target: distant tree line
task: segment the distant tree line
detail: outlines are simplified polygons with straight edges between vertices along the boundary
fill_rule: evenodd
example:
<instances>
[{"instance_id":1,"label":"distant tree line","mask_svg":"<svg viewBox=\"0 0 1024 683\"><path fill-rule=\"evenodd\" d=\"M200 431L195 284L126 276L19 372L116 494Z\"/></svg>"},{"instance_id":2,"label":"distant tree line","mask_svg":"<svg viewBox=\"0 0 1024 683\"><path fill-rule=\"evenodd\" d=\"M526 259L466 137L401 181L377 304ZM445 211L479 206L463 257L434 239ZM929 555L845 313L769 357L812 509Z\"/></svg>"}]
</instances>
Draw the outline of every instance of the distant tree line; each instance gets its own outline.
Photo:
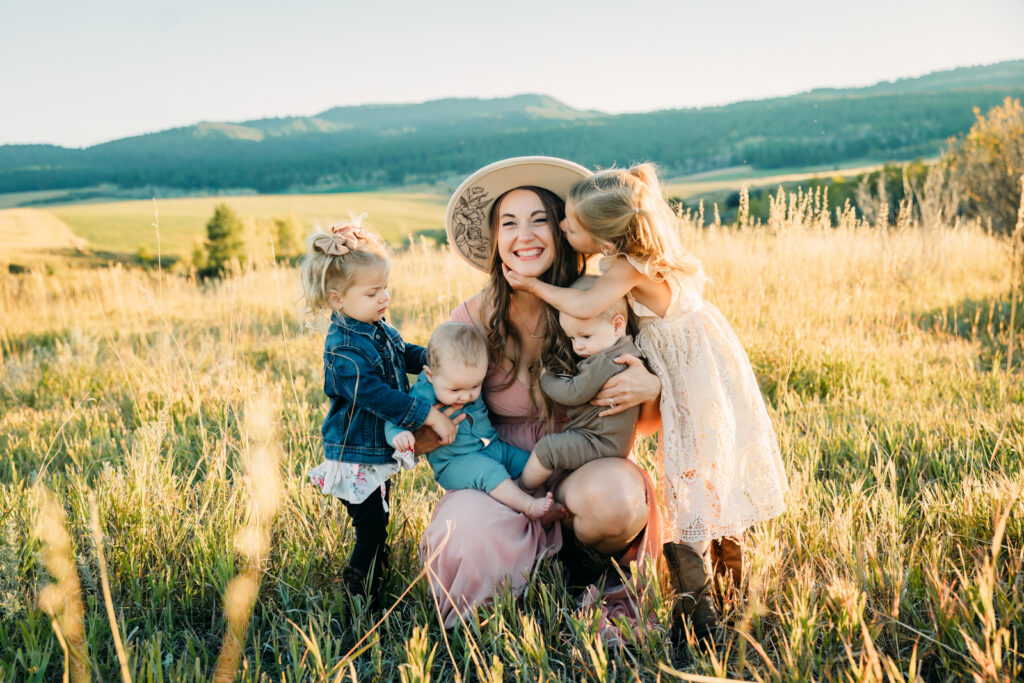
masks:
<instances>
[{"instance_id":1,"label":"distant tree line","mask_svg":"<svg viewBox=\"0 0 1024 683\"><path fill-rule=\"evenodd\" d=\"M925 226L937 221L948 223L959 218L979 219L996 233L1009 234L1016 228L1024 190L1024 108L1019 100L1008 98L984 113L978 108L974 113L975 121L965 135L948 138L944 152L937 161L929 164L919 159L906 163L886 163L879 169L850 177L836 176L782 184L788 192L802 186L810 191L827 190L828 203L835 208L848 204L874 224L897 225L901 211L915 211ZM748 211L752 218L765 221L769 213L770 198L776 191L777 187L753 187L748 192ZM740 202L740 191L726 194L718 207L720 220L727 224L735 221ZM676 197L673 202L683 210L697 210L699 199L681 200ZM705 222L712 222L710 199L705 204Z\"/></svg>"},{"instance_id":2,"label":"distant tree line","mask_svg":"<svg viewBox=\"0 0 1024 683\"><path fill-rule=\"evenodd\" d=\"M341 130L270 136L257 141L217 134L201 135L183 129L111 142L82 150L40 146L0 147L0 192L86 187L108 182L122 188L157 186L195 191L248 188L267 193L276 192L373 188L456 178L494 160L515 155L542 154L566 157L590 167L628 164L638 160L654 160L673 176L744 164L763 169L840 163L867 158L900 160L937 154L947 137L965 132L973 123L972 107L988 110L1007 96L1007 88L926 93L866 95L813 94L696 110L681 110L569 120L541 119L500 120L497 124L381 131ZM1024 86L1009 94L1024 96Z\"/></svg>"}]
</instances>

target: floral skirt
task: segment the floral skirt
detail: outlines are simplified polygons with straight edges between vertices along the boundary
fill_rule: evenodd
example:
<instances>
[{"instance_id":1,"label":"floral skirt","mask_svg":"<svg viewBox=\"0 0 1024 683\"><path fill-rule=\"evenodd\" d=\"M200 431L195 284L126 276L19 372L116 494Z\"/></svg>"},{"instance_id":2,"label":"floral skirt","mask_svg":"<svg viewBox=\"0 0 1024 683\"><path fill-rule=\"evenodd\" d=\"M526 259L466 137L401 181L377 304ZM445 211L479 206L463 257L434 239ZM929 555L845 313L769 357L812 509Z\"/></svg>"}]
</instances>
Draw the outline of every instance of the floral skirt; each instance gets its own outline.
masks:
<instances>
[{"instance_id":1,"label":"floral skirt","mask_svg":"<svg viewBox=\"0 0 1024 683\"><path fill-rule=\"evenodd\" d=\"M412 469L416 463L415 458L411 452L395 452L394 462L382 464L368 464L343 462L335 460L325 460L308 471L310 482L326 495L332 495L353 504L363 503L376 489L386 486L386 481L401 469Z\"/></svg>"}]
</instances>

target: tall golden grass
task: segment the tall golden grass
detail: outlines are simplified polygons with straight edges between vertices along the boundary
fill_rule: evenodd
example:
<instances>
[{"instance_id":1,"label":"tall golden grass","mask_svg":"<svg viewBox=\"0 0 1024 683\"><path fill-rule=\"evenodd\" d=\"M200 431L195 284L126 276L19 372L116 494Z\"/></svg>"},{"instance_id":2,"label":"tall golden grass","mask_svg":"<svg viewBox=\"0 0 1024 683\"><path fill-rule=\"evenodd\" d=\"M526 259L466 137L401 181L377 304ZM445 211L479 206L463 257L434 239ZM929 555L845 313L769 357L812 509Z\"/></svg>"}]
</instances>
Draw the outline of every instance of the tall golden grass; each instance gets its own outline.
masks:
<instances>
[{"instance_id":1,"label":"tall golden grass","mask_svg":"<svg viewBox=\"0 0 1024 683\"><path fill-rule=\"evenodd\" d=\"M1024 517L1020 514L1024 444L1024 392L1019 351L1012 356L1012 244L973 225L872 226L841 210L838 228L826 225L824 198L781 194L769 225L698 227L684 220L683 236L713 279L706 294L728 317L747 348L776 424L792 487L785 515L748 532L746 596L726 609L734 628L719 650L674 652L663 633L642 634L623 626L624 647L610 649L594 631L594 614L577 606L560 586L558 566L543 564L520 601L504 595L448 634L441 628L421 577L417 544L440 492L422 466L396 479L390 539L395 567L387 583L398 604L383 620L353 609L339 583L353 536L342 507L306 484L305 471L320 459L318 429L326 408L321 389L322 329L302 318L295 271L270 264L252 266L216 284L123 268L0 276L0 442L7 457L0 469L0 511L11 521L0 544L0 669L5 680L49 680L67 670L76 677L187 680L493 679L560 680L736 677L759 680L1013 680L1024 675ZM392 319L408 339L423 344L433 327L483 285L483 278L447 253L420 246L394 255ZM114 643L122 632L125 674Z\"/></svg>"}]
</instances>

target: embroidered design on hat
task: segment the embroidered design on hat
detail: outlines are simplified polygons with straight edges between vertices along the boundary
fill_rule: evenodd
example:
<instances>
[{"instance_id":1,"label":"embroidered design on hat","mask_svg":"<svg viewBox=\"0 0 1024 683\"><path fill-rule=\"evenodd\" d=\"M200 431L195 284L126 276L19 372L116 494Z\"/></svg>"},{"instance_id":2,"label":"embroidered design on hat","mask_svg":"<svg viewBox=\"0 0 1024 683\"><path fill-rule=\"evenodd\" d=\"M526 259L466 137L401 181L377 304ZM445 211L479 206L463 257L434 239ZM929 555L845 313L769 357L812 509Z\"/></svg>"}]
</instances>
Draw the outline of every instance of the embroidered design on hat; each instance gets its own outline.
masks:
<instances>
[{"instance_id":1,"label":"embroidered design on hat","mask_svg":"<svg viewBox=\"0 0 1024 683\"><path fill-rule=\"evenodd\" d=\"M459 197L453 211L452 220L456 245L462 252L473 260L486 261L489 256L489 240L484 231L484 226L487 218L484 209L488 203L489 196L485 188L481 186L473 186Z\"/></svg>"}]
</instances>

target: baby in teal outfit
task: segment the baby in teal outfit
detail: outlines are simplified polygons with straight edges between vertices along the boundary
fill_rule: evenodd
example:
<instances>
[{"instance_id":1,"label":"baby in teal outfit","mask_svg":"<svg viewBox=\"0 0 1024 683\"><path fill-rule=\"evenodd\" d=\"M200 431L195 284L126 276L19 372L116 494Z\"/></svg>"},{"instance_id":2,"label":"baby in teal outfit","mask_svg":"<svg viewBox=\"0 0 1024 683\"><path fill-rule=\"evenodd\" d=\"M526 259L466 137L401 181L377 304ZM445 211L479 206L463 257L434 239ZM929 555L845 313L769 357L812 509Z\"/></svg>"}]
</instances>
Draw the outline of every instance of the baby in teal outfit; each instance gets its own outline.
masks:
<instances>
[{"instance_id":1,"label":"baby in teal outfit","mask_svg":"<svg viewBox=\"0 0 1024 683\"><path fill-rule=\"evenodd\" d=\"M474 326L448 321L437 328L429 340L425 366L409 393L412 397L425 399L432 405L436 403L459 406L466 417L458 426L458 431L453 443L439 447L426 456L438 483L447 490L464 489L478 489L530 518L543 520L555 508L551 493L536 499L517 485L514 479L519 477L530 455L528 452L501 441L489 418L481 393L488 364L486 339ZM384 425L386 438L398 451L412 451L415 445L414 434L389 422Z\"/></svg>"}]
</instances>

